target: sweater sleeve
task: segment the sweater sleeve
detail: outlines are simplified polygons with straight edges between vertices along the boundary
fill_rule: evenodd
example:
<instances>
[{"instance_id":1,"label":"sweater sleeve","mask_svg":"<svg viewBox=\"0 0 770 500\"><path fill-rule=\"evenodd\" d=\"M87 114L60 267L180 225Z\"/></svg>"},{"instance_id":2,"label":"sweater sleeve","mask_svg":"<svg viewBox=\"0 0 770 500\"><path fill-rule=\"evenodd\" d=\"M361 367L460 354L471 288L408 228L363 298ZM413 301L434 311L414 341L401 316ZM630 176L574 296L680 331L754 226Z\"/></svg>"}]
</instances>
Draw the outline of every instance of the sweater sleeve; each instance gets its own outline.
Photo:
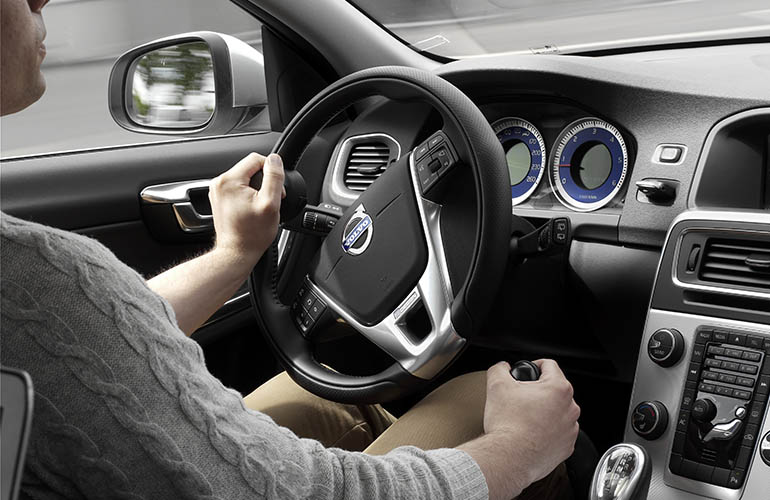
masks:
<instances>
[{"instance_id":1,"label":"sweater sleeve","mask_svg":"<svg viewBox=\"0 0 770 500\"><path fill-rule=\"evenodd\" d=\"M208 372L200 346L177 329L172 307L147 287L142 277L118 261L108 250L93 240L2 215L2 240L2 364L28 370L35 386L35 409L25 475L26 490L36 498L59 497L164 498L377 499L408 498L487 499L487 484L477 464L463 451L448 449L425 451L412 447L400 447L381 457L323 447L319 442L300 438L262 413L247 409L239 393L226 388Z\"/></svg>"}]
</instances>

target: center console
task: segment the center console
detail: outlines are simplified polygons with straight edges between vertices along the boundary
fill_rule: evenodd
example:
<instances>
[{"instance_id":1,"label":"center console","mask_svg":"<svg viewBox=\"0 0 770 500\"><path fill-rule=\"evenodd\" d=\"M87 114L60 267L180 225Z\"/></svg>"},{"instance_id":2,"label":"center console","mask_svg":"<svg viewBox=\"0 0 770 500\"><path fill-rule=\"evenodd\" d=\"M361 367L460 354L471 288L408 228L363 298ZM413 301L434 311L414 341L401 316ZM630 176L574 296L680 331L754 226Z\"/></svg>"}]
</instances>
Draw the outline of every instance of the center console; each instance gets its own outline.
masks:
<instances>
[{"instance_id":1,"label":"center console","mask_svg":"<svg viewBox=\"0 0 770 500\"><path fill-rule=\"evenodd\" d=\"M673 224L666 241L656 279L637 364L635 382L625 430L625 441L644 448L653 467L647 499L685 499L710 498L730 500L770 498L770 421L767 417L770 388L770 213L693 211L683 214Z\"/></svg>"}]
</instances>

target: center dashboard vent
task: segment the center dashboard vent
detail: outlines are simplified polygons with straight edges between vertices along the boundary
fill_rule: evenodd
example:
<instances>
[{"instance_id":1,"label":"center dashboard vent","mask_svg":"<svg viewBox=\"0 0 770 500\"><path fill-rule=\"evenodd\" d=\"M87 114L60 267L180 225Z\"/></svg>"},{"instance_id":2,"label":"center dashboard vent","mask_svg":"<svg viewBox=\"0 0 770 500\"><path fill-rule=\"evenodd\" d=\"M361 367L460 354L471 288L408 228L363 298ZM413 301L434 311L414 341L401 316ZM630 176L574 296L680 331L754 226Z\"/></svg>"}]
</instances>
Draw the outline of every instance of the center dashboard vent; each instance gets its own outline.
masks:
<instances>
[{"instance_id":1,"label":"center dashboard vent","mask_svg":"<svg viewBox=\"0 0 770 500\"><path fill-rule=\"evenodd\" d=\"M700 281L745 287L764 290L770 290L770 241L765 241L750 239L709 238L706 243L698 274Z\"/></svg>"},{"instance_id":2,"label":"center dashboard vent","mask_svg":"<svg viewBox=\"0 0 770 500\"><path fill-rule=\"evenodd\" d=\"M347 188L354 191L365 191L387 168L392 158L391 147L383 141L373 141L360 142L352 146L345 162L344 179L344 183Z\"/></svg>"}]
</instances>

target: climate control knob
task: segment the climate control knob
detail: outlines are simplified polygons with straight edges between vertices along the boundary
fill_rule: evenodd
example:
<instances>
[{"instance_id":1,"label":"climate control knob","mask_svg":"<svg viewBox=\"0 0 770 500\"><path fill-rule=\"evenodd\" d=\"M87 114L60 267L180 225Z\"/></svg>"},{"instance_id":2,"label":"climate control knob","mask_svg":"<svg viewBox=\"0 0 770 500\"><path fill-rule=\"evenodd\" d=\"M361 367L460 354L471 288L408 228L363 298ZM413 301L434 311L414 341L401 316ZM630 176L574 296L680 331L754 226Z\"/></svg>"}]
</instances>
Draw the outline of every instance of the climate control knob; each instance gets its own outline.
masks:
<instances>
[{"instance_id":1,"label":"climate control knob","mask_svg":"<svg viewBox=\"0 0 770 500\"><path fill-rule=\"evenodd\" d=\"M668 423L668 413L663 403L656 401L646 401L637 405L632 414L631 419L632 428L638 435L648 440L652 440L656 439L662 435L666 428Z\"/></svg>"},{"instance_id":2,"label":"climate control knob","mask_svg":"<svg viewBox=\"0 0 770 500\"><path fill-rule=\"evenodd\" d=\"M684 340L682 335L678 330L667 328L656 330L649 339L647 349L650 359L657 364L663 367L669 367L675 365L681 358L684 351Z\"/></svg>"},{"instance_id":3,"label":"climate control knob","mask_svg":"<svg viewBox=\"0 0 770 500\"><path fill-rule=\"evenodd\" d=\"M696 400L692 407L691 414L692 418L697 422L702 423L710 422L716 415L717 409L713 401L704 398Z\"/></svg>"}]
</instances>

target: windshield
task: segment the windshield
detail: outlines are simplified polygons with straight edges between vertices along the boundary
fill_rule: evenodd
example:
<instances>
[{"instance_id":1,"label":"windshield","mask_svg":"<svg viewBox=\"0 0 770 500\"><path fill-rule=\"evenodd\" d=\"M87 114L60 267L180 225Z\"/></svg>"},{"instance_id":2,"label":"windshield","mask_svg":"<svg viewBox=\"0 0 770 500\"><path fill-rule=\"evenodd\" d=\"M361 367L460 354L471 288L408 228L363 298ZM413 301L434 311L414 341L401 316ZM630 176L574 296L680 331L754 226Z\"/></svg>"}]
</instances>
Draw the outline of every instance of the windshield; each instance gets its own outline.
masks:
<instances>
[{"instance_id":1,"label":"windshield","mask_svg":"<svg viewBox=\"0 0 770 500\"><path fill-rule=\"evenodd\" d=\"M680 42L718 40L770 36L770 5L767 0L427 0L350 0L356 5L415 49L450 58L462 58L504 53L570 53L633 46L646 46Z\"/></svg>"}]
</instances>

